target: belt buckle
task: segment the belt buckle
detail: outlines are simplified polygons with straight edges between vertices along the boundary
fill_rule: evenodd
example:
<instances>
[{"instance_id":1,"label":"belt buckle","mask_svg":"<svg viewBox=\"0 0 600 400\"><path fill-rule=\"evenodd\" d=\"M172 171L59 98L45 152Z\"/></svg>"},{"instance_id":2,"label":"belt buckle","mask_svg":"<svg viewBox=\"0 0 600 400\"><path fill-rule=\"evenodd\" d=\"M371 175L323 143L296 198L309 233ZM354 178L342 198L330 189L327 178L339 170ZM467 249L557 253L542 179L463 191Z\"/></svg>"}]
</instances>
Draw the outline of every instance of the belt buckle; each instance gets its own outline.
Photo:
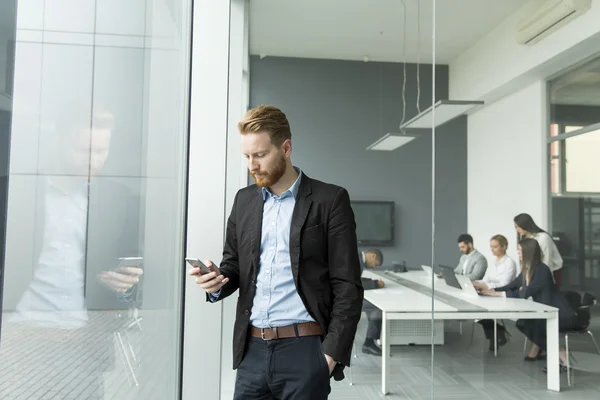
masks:
<instances>
[{"instance_id":1,"label":"belt buckle","mask_svg":"<svg viewBox=\"0 0 600 400\"><path fill-rule=\"evenodd\" d=\"M273 338L266 339L268 338L265 338L264 332L265 328L260 328L261 334L261 336L262 340L267 341L273 340L271 339Z\"/></svg>"}]
</instances>

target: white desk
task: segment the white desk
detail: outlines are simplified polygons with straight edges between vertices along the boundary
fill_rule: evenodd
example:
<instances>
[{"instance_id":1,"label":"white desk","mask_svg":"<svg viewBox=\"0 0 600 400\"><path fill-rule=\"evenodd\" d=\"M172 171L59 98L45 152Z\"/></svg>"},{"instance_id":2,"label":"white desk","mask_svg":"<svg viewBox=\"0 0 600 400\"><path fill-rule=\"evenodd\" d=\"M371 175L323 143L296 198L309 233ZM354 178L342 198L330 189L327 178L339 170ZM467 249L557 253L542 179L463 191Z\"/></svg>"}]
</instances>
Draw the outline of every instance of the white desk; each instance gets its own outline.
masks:
<instances>
[{"instance_id":1,"label":"white desk","mask_svg":"<svg viewBox=\"0 0 600 400\"><path fill-rule=\"evenodd\" d=\"M549 390L560 391L558 309L530 301L518 299L466 295L463 291L446 285L444 281L434 277L435 298L425 293L432 289L432 278L420 271L412 271L398 274L390 273L376 274L370 271L365 271L362 276L374 279L383 278L386 287L382 289L365 291L363 297L382 311L382 394L389 394L390 352L389 336L390 320L424 320L489 319L547 319L547 386Z\"/></svg>"}]
</instances>

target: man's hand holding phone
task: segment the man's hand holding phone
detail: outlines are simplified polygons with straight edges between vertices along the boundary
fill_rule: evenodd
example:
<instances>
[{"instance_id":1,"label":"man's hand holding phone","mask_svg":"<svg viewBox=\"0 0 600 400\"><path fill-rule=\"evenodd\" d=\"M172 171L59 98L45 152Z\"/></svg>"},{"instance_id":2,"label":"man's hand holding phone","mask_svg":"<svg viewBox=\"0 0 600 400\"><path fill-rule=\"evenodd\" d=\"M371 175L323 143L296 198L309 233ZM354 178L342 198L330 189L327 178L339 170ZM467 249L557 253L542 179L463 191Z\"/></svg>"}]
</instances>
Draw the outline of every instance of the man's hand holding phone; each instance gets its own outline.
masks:
<instances>
[{"instance_id":1,"label":"man's hand holding phone","mask_svg":"<svg viewBox=\"0 0 600 400\"><path fill-rule=\"evenodd\" d=\"M125 293L135 285L139 283L140 277L143 273L143 257L123 257L118 259L120 262L117 268L109 271L102 271L98 276L99 280L108 287L118 293Z\"/></svg>"},{"instance_id":2,"label":"man's hand holding phone","mask_svg":"<svg viewBox=\"0 0 600 400\"><path fill-rule=\"evenodd\" d=\"M188 270L188 274L191 276L195 276L195 280L197 284L208 293L217 293L229 280L229 278L224 277L220 272L217 266L212 261L208 260L204 263L198 259L192 258L186 258L186 261L193 267Z\"/></svg>"}]
</instances>

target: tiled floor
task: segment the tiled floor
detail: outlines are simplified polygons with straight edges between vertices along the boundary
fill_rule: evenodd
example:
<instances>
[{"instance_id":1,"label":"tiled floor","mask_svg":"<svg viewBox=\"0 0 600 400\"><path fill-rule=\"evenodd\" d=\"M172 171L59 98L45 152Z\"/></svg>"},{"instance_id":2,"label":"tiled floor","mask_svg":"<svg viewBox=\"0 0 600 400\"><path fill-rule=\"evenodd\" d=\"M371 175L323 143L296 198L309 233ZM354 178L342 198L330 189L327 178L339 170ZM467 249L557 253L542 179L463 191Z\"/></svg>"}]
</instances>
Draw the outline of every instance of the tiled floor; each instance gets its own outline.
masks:
<instances>
[{"instance_id":1,"label":"tiled floor","mask_svg":"<svg viewBox=\"0 0 600 400\"><path fill-rule=\"evenodd\" d=\"M480 326L475 326L474 340L471 345L471 322L463 323L463 335L460 335L458 322L451 321L446 324L446 345L435 347L433 372L431 366L431 348L427 346L392 346L392 393L384 397L381 393L381 358L362 354L360 349L367 325L363 319L359 328L357 340L358 357L353 358L353 373L354 385L350 386L347 380L333 383L331 400L369 399L409 399L413 400L430 399L525 399L600 399L600 373L575 372L575 385L568 387L565 373L561 374L561 393L546 391L546 376L541 370L545 362L524 362L522 357L524 338L515 327L513 323L507 322L508 329L513 334L510 342L500 349L497 359L489 350ZM569 338L572 351L596 352L590 338L582 335ZM596 314L592 330L600 340L600 315ZM600 355L597 355L598 371L600 372Z\"/></svg>"},{"instance_id":2,"label":"tiled floor","mask_svg":"<svg viewBox=\"0 0 600 400\"><path fill-rule=\"evenodd\" d=\"M600 399L600 373L575 372L575 385L567 388L566 375L562 374L563 393L554 393L546 390L545 375L541 370L544 362L526 363L522 360L523 336L509 323L509 329L512 334L510 343L501 349L497 358L489 352L480 327L476 326L474 340L470 345L471 322L464 323L464 335L459 334L458 322L448 322L446 326L446 345L435 347L433 371L430 346L394 346L392 356L392 391L385 399L432 399L432 378L433 377L433 399ZM112 399L119 400L139 399L150 400L164 400L172 388L162 386L167 379L164 374L173 374L174 369L164 361L171 359L166 352L170 349L159 336L153 339L146 334L142 347L135 349L145 357L143 365L152 365L153 369L136 371L142 375L144 384L137 388L128 381L126 369L120 359L116 360L114 368L100 377L101 388L86 364L82 354L100 361L108 354L107 348L101 346L102 335L86 335L84 346L63 350L62 356L71 349L71 357L59 357L48 347L43 345L48 338L25 337L23 331L5 324L0 352L0 400ZM384 398L380 391L381 361L378 357L363 355L360 350L366 326L365 321L361 321L357 342L358 357L353 359L353 373L354 385L350 386L348 380L332 383L331 400L372 399ZM594 347L587 336L571 338L571 350L595 353ZM113 330L115 321L109 314L99 320L107 330ZM595 315L593 331L600 340L600 315ZM32 354L36 355L36 365L30 363ZM136 338L132 335L132 341L137 347ZM600 354L597 365L600 370ZM19 343L8 347L8 343Z\"/></svg>"}]
</instances>

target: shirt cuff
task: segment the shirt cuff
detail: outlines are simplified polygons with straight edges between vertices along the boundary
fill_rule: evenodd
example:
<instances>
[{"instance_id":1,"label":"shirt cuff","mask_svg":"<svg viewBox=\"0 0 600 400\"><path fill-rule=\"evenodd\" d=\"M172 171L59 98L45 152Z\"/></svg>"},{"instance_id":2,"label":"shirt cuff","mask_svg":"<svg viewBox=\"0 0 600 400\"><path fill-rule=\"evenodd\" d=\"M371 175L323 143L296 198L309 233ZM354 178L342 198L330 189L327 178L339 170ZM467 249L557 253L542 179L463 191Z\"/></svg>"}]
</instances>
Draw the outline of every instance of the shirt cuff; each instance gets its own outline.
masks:
<instances>
[{"instance_id":1,"label":"shirt cuff","mask_svg":"<svg viewBox=\"0 0 600 400\"><path fill-rule=\"evenodd\" d=\"M210 293L209 295L209 299L211 303L212 303L216 302L220 295L221 291L220 289L219 291L218 291L214 293Z\"/></svg>"}]
</instances>

